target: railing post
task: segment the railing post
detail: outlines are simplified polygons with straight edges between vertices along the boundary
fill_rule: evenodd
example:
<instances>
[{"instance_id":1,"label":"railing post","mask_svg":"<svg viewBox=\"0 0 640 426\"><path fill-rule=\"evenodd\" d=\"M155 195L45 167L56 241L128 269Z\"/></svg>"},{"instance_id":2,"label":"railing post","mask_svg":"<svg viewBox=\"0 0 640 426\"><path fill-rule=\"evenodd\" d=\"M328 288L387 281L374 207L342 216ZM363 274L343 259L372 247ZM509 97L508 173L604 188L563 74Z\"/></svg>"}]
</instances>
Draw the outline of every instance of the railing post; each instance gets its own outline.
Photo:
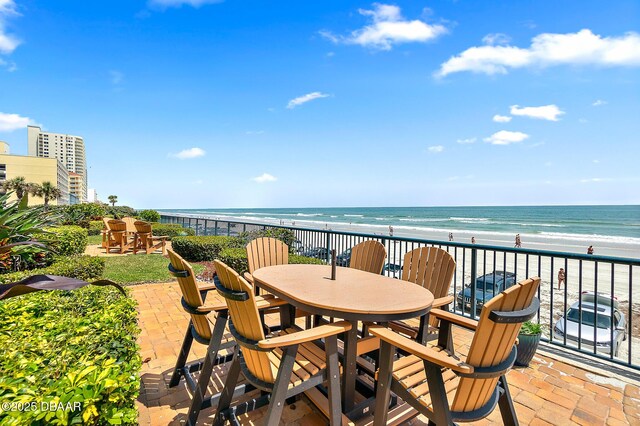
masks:
<instances>
[{"instance_id":1,"label":"railing post","mask_svg":"<svg viewBox=\"0 0 640 426\"><path fill-rule=\"evenodd\" d=\"M472 318L476 317L477 310L476 301L476 293L477 263L477 250L475 247L471 249L471 302L470 313Z\"/></svg>"},{"instance_id":2,"label":"railing post","mask_svg":"<svg viewBox=\"0 0 640 426\"><path fill-rule=\"evenodd\" d=\"M326 251L327 249L326 260L328 264L329 262L331 250L331 240L330 235L331 237L331 231L327 231L326 234Z\"/></svg>"},{"instance_id":3,"label":"railing post","mask_svg":"<svg viewBox=\"0 0 640 426\"><path fill-rule=\"evenodd\" d=\"M215 220L214 225L215 226L214 229L214 236L217 236L218 234L218 220Z\"/></svg>"},{"instance_id":4,"label":"railing post","mask_svg":"<svg viewBox=\"0 0 640 426\"><path fill-rule=\"evenodd\" d=\"M227 236L230 236L230 232L231 224L230 222L227 222Z\"/></svg>"}]
</instances>

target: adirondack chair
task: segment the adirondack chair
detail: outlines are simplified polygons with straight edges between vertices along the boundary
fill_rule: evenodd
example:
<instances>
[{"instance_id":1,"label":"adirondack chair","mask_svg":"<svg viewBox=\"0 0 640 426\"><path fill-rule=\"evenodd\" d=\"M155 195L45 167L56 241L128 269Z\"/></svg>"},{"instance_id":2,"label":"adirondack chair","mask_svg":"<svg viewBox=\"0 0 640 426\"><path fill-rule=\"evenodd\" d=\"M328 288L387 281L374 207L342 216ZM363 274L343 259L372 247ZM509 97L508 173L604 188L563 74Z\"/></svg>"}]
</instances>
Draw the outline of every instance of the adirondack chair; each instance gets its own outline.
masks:
<instances>
[{"instance_id":1,"label":"adirondack chair","mask_svg":"<svg viewBox=\"0 0 640 426\"><path fill-rule=\"evenodd\" d=\"M102 240L102 248L106 248L108 247L109 237L109 226L108 221L113 219L107 217L103 217L104 228L101 232Z\"/></svg>"},{"instance_id":2,"label":"adirondack chair","mask_svg":"<svg viewBox=\"0 0 640 426\"><path fill-rule=\"evenodd\" d=\"M126 230L131 238L136 232L135 222L138 220L132 217L123 217L121 220L125 222L126 226Z\"/></svg>"},{"instance_id":3,"label":"adirondack chair","mask_svg":"<svg viewBox=\"0 0 640 426\"><path fill-rule=\"evenodd\" d=\"M154 236L152 233L152 227L148 222L140 221L135 221L134 224L136 231L134 237L135 241L134 246L134 255L140 250L144 251L148 254L152 253L159 248L161 249L163 255L165 254L166 240L168 236Z\"/></svg>"},{"instance_id":4,"label":"adirondack chair","mask_svg":"<svg viewBox=\"0 0 640 426\"><path fill-rule=\"evenodd\" d=\"M447 295L454 275L456 264L452 256L445 250L435 247L421 247L406 253L403 261L402 280L415 283L427 289L433 294L435 299L432 308L442 308L453 302L453 296ZM438 319L430 314L429 321L430 330L420 330L420 319L404 321L393 321L389 323L389 327L396 331L407 335L415 339L419 336L426 337L425 332L437 332Z\"/></svg>"},{"instance_id":5,"label":"adirondack chair","mask_svg":"<svg viewBox=\"0 0 640 426\"><path fill-rule=\"evenodd\" d=\"M535 277L518 283L496 296L483 306L478 322L443 310L434 310L434 315L440 319L440 330L437 347L426 346L379 325L370 326L370 332L381 339L380 362L374 421L375 426L385 425L387 421L388 405L391 391L429 419L429 424L444 425L453 425L455 421L467 422L479 420L489 415L498 403L504 425L518 425L505 374L511 369L516 357L515 341L522 323L534 316L539 308L539 301L535 297L541 278ZM457 325L475 331L466 360L454 355L452 347L448 347L452 325ZM396 347L411 354L394 362Z\"/></svg>"},{"instance_id":6,"label":"adirondack chair","mask_svg":"<svg viewBox=\"0 0 640 426\"><path fill-rule=\"evenodd\" d=\"M215 284L198 286L191 265L172 250L167 250L170 261L168 268L170 274L176 278L179 284L182 295L182 305L184 309L190 316L190 321L170 380L169 387L176 387L183 376L193 395L188 418L189 424L195 424L199 413L201 409L215 404L221 394L217 394L205 399L206 392L214 366L231 360L233 356L231 350L235 345L235 341L227 331L228 311L226 303L215 299L212 303L205 303L208 291L215 289ZM208 346L207 352L204 362L187 363L188 354L194 341ZM256 303L259 309L265 309L285 305L285 302L274 297L256 297ZM191 373L200 371L200 377L196 383ZM238 390L245 392L256 389L250 386ZM215 319L210 318L209 314L215 314ZM227 354L219 354L223 350Z\"/></svg>"},{"instance_id":7,"label":"adirondack chair","mask_svg":"<svg viewBox=\"0 0 640 426\"><path fill-rule=\"evenodd\" d=\"M352 268L380 275L382 271L387 254L383 244L374 240L368 240L358 244L352 248L349 267Z\"/></svg>"},{"instance_id":8,"label":"adirondack chair","mask_svg":"<svg viewBox=\"0 0 640 426\"><path fill-rule=\"evenodd\" d=\"M266 338L262 327L252 286L232 269L216 259L215 266L219 278L218 291L225 298L229 308L230 320L229 330L236 340L237 345L235 350L233 362L229 370L222 395L219 401L214 424L218 425L223 424L225 420L237 421L236 416L245 412L250 406L255 408L270 403L263 423L268 426L278 425L286 399L301 393L327 381L330 419L330 425L341 425L340 380L337 345L337 334L350 330L351 326L348 322L339 322L301 331L293 328L281 330L278 335ZM238 381L240 371L247 381L268 395L263 395L255 400L237 407L231 407L234 389ZM320 339L324 339L324 351L312 343Z\"/></svg>"},{"instance_id":9,"label":"adirondack chair","mask_svg":"<svg viewBox=\"0 0 640 426\"><path fill-rule=\"evenodd\" d=\"M108 226L109 228L107 245L106 250L108 254L112 248L118 248L121 254L128 250L133 248L134 242L129 236L127 231L125 222L118 220L112 219L108 221Z\"/></svg>"}]
</instances>

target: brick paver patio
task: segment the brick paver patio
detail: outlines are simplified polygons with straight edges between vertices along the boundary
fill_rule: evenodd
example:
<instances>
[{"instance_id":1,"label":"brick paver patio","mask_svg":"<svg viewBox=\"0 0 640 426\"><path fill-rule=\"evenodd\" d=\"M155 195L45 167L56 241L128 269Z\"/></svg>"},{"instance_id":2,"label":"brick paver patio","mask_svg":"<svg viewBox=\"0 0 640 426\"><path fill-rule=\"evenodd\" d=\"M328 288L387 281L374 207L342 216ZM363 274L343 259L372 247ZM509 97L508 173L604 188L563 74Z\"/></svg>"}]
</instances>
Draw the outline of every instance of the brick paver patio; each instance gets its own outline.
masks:
<instances>
[{"instance_id":1,"label":"brick paver patio","mask_svg":"<svg viewBox=\"0 0 640 426\"><path fill-rule=\"evenodd\" d=\"M574 366L545 355L537 354L529 368L517 368L508 373L508 381L520 423L524 425L640 425L640 389L637 382L602 371L595 372L588 366ZM143 363L141 374L142 387L138 405L140 413L139 421L141 425L184 424L191 397L183 381L179 386L171 389L167 386L189 320L180 303L180 290L176 282L160 284L148 284L131 287L132 293L139 304L139 316L141 331L139 341ZM303 399L285 408L281 424L296 425L322 425L327 421L307 399ZM226 366L215 368L211 388L221 390L226 372ZM266 413L266 407L243 416L243 424L260 424L262 416ZM189 361L200 359L205 355L205 347L194 342ZM475 424L489 425L502 423L497 407L488 418ZM215 411L211 407L200 414L199 423L211 424ZM455 335L456 344L464 348L470 342L468 333L460 332ZM426 424L425 418L419 417L408 423L412 425ZM358 420L357 425L367 424L372 418ZM218 296L211 291L209 298Z\"/></svg>"}]
</instances>

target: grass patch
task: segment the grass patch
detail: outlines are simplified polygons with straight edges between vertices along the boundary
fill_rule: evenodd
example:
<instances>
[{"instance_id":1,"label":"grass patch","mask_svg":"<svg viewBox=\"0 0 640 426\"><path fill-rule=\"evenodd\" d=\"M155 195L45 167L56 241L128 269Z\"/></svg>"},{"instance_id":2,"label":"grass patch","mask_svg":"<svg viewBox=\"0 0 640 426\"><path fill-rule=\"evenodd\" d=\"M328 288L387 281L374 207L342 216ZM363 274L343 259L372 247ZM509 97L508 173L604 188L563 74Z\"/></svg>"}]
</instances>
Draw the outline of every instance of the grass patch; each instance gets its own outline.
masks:
<instances>
[{"instance_id":1,"label":"grass patch","mask_svg":"<svg viewBox=\"0 0 640 426\"><path fill-rule=\"evenodd\" d=\"M166 257L156 254L147 255L141 254L136 255L132 255L112 257L105 257L105 269L103 277L121 284L132 284L170 281L174 278L169 275L167 268L169 261ZM198 264L192 264L195 273L199 274L205 267Z\"/></svg>"},{"instance_id":2,"label":"grass patch","mask_svg":"<svg viewBox=\"0 0 640 426\"><path fill-rule=\"evenodd\" d=\"M88 238L88 246L97 245L101 245L102 243L102 236L100 235L89 235Z\"/></svg>"}]
</instances>

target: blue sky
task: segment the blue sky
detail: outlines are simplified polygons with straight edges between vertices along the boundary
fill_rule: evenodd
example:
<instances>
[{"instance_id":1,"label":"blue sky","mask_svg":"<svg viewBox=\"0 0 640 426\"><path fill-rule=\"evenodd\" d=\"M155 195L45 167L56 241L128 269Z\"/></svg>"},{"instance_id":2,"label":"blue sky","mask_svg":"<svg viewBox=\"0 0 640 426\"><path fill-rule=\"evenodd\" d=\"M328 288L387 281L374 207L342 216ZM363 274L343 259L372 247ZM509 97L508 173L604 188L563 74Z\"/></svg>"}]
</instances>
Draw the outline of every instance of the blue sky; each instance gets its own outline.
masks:
<instances>
[{"instance_id":1,"label":"blue sky","mask_svg":"<svg viewBox=\"0 0 640 426\"><path fill-rule=\"evenodd\" d=\"M447 1L378 3L343 1L281 2L183 0L73 1L0 0L0 139L10 143L13 154L26 154L26 124L37 123L49 131L81 135L85 138L90 184L104 201L109 194L117 194L121 203L140 208L495 205L580 204L639 204L640 110L640 4L636 1Z\"/></svg>"}]
</instances>

